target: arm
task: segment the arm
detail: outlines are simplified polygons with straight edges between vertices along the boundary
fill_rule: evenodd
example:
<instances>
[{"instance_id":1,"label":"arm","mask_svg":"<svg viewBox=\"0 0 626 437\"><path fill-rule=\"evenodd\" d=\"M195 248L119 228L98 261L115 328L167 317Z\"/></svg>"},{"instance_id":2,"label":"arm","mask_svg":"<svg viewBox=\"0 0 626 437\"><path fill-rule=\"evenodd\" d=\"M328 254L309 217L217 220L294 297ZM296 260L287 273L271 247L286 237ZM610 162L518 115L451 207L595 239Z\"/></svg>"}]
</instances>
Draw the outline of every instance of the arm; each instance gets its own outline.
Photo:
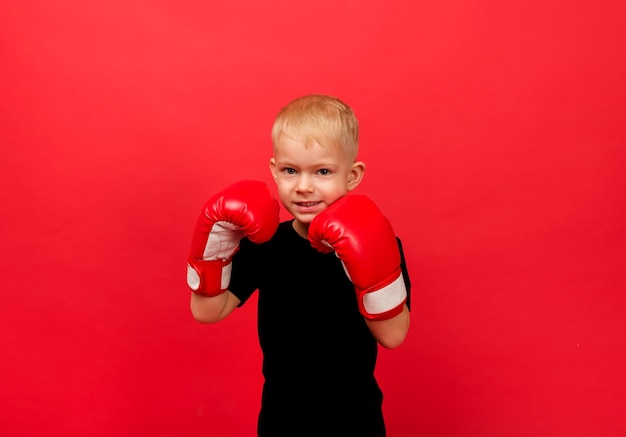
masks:
<instances>
[{"instance_id":1,"label":"arm","mask_svg":"<svg viewBox=\"0 0 626 437\"><path fill-rule=\"evenodd\" d=\"M398 316L394 317L388 321L378 322L365 320L372 334L381 345L388 349L392 349L401 345L406 338L410 325L410 296L411 284L409 275L404 258L404 254L401 241L397 237L398 246L401 257L401 268L407 294L407 298L402 311Z\"/></svg>"},{"instance_id":2,"label":"arm","mask_svg":"<svg viewBox=\"0 0 626 437\"><path fill-rule=\"evenodd\" d=\"M241 301L227 289L230 282L233 256L239 249L241 239L245 236L252 242L257 243L268 241L277 229L279 220L279 206L263 182L251 181L243 181L232 185L214 196L206 203L199 217L194 231L187 269L187 283L191 291L190 310L196 320L203 323L214 323L228 316Z\"/></svg>"},{"instance_id":3,"label":"arm","mask_svg":"<svg viewBox=\"0 0 626 437\"><path fill-rule=\"evenodd\" d=\"M236 296L229 291L228 291L213 297L204 296L196 293L191 293L190 306L191 313L196 321L202 323L215 323L225 318L239 305L240 301Z\"/></svg>"},{"instance_id":4,"label":"arm","mask_svg":"<svg viewBox=\"0 0 626 437\"><path fill-rule=\"evenodd\" d=\"M380 345L388 349L393 349L401 345L407 336L410 325L410 313L405 303L401 313L387 320L380 320L380 321L365 319L368 326L372 334Z\"/></svg>"},{"instance_id":5,"label":"arm","mask_svg":"<svg viewBox=\"0 0 626 437\"><path fill-rule=\"evenodd\" d=\"M382 214L370 199L364 196L353 195L343 197L313 219L308 232L310 243L318 250L324 252L334 251L343 264L347 274L354 285L360 312L364 317L372 334L381 345L387 348L394 348L402 344L408 332L410 320L407 304L407 285L402 270L402 260L399 243L388 220Z\"/></svg>"}]
</instances>

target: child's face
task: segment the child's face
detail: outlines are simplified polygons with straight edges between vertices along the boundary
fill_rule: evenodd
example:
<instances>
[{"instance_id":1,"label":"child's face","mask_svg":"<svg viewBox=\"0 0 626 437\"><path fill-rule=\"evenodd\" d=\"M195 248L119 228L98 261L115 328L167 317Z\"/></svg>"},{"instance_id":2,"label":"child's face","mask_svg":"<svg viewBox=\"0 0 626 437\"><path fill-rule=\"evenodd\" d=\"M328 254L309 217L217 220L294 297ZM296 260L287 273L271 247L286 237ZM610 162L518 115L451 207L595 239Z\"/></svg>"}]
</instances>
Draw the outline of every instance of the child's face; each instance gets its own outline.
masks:
<instances>
[{"instance_id":1,"label":"child's face","mask_svg":"<svg viewBox=\"0 0 626 437\"><path fill-rule=\"evenodd\" d=\"M301 233L305 232L313 218L335 201L357 186L361 179L365 168L362 162L351 163L340 148L322 146L316 143L307 147L304 143L289 137L282 135L274 148L274 156L270 161L270 169L277 184L278 192L281 201L289 213L295 217L295 228Z\"/></svg>"}]
</instances>

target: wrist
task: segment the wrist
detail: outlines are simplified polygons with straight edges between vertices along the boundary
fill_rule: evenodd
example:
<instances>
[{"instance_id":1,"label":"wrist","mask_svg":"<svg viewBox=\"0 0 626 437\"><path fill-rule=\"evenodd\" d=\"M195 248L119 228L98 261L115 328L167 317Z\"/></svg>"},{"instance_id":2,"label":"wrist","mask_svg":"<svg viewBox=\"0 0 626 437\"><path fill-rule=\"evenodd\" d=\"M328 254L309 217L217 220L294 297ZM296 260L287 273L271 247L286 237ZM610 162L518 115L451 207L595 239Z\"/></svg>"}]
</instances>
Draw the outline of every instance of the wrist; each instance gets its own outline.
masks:
<instances>
[{"instance_id":1,"label":"wrist","mask_svg":"<svg viewBox=\"0 0 626 437\"><path fill-rule=\"evenodd\" d=\"M187 273L187 284L191 291L197 294L208 297L213 297L224 293L227 289L230 282L230 277L232 266L232 258L224 260L199 260L190 256L188 260Z\"/></svg>"},{"instance_id":2,"label":"wrist","mask_svg":"<svg viewBox=\"0 0 626 437\"><path fill-rule=\"evenodd\" d=\"M386 320L394 317L402 312L407 296L406 288L402 272L398 277L386 285L375 290L363 291L359 293L359 310L364 317L369 320Z\"/></svg>"}]
</instances>

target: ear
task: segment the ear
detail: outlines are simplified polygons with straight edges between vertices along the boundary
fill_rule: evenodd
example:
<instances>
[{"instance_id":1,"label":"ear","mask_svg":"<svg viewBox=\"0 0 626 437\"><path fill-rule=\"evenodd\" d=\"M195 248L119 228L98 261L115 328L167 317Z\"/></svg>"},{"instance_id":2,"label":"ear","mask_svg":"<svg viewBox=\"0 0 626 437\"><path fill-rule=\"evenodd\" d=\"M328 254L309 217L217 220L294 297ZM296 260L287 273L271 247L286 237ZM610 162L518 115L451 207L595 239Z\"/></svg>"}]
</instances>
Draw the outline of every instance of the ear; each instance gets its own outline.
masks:
<instances>
[{"instance_id":1,"label":"ear","mask_svg":"<svg viewBox=\"0 0 626 437\"><path fill-rule=\"evenodd\" d=\"M276 163L275 158L272 157L269 162L269 165L270 171L274 180L277 182L277 175L278 177Z\"/></svg>"},{"instance_id":2,"label":"ear","mask_svg":"<svg viewBox=\"0 0 626 437\"><path fill-rule=\"evenodd\" d=\"M353 163L350 169L348 176L348 190L350 191L355 189L359 185L363 178L365 173L366 167L365 163L361 161L356 161L358 162Z\"/></svg>"}]
</instances>

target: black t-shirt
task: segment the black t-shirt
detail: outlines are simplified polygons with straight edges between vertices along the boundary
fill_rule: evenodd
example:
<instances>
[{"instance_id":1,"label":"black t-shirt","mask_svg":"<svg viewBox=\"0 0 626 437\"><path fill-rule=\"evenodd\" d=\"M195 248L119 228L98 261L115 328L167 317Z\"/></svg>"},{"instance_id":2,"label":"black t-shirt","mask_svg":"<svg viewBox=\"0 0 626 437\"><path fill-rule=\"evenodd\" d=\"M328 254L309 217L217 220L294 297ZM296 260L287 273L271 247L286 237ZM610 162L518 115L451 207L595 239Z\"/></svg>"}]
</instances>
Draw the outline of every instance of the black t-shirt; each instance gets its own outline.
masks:
<instances>
[{"instance_id":1,"label":"black t-shirt","mask_svg":"<svg viewBox=\"0 0 626 437\"><path fill-rule=\"evenodd\" d=\"M259 436L384 436L385 430L382 412L382 394L374 376L378 346L358 309L354 287L347 277L340 261L334 253L322 254L315 249L293 229L292 220L281 223L273 238L268 243L254 244L244 238L234 258L229 289L244 303L258 288L258 334L263 356L263 374L265 378L259 422ZM403 274L409 293L410 283L402 255Z\"/></svg>"}]
</instances>

